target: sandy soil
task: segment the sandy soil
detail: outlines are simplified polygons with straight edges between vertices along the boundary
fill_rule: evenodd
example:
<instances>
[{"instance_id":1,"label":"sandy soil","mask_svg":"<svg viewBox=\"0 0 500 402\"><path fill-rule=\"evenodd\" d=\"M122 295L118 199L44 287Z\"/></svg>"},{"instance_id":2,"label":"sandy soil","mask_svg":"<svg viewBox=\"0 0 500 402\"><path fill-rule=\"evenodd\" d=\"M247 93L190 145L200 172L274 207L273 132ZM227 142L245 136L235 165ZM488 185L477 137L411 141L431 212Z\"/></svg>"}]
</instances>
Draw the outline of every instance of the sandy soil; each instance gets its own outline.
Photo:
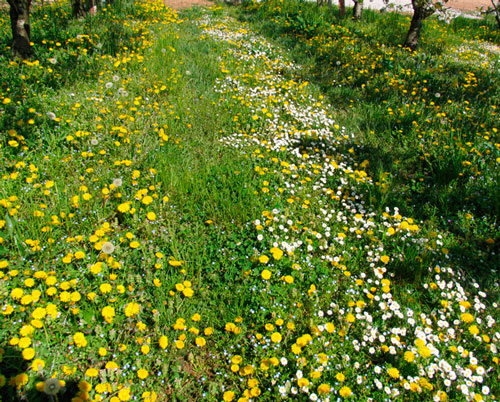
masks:
<instances>
[{"instance_id":1,"label":"sandy soil","mask_svg":"<svg viewBox=\"0 0 500 402\"><path fill-rule=\"evenodd\" d=\"M489 0L449 0L447 4L447 6L454 8L458 10L473 11L475 11L483 7L487 8L492 5L491 1Z\"/></svg>"},{"instance_id":2,"label":"sandy soil","mask_svg":"<svg viewBox=\"0 0 500 402\"><path fill-rule=\"evenodd\" d=\"M166 5L171 8L176 10L180 10L188 8L195 6L209 6L214 5L214 1L202 0L164 0L165 5Z\"/></svg>"}]
</instances>

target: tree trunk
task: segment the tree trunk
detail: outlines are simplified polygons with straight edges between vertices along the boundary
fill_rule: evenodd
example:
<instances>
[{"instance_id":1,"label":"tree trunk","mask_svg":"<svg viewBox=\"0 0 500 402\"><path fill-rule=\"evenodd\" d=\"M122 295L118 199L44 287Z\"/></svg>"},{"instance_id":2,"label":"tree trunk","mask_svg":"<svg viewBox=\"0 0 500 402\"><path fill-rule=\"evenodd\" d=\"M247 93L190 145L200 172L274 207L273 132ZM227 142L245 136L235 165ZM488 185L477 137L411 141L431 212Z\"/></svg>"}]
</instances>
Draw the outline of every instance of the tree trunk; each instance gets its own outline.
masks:
<instances>
[{"instance_id":1,"label":"tree trunk","mask_svg":"<svg viewBox=\"0 0 500 402\"><path fill-rule=\"evenodd\" d=\"M339 15L340 17L344 17L345 15L345 0L339 0Z\"/></svg>"},{"instance_id":2,"label":"tree trunk","mask_svg":"<svg viewBox=\"0 0 500 402\"><path fill-rule=\"evenodd\" d=\"M427 0L412 0L413 9L414 9L413 17L411 23L410 28L407 35L404 46L410 48L413 52L417 47L419 42L421 30L424 19L432 15L435 10L432 3Z\"/></svg>"},{"instance_id":3,"label":"tree trunk","mask_svg":"<svg viewBox=\"0 0 500 402\"><path fill-rule=\"evenodd\" d=\"M355 0L354 3L353 14L353 18L356 20L361 20L362 16L363 6L363 1L357 1Z\"/></svg>"},{"instance_id":4,"label":"tree trunk","mask_svg":"<svg viewBox=\"0 0 500 402\"><path fill-rule=\"evenodd\" d=\"M77 18L85 16L86 12L85 13L84 5L81 0L71 0L72 8L72 14L74 18Z\"/></svg>"},{"instance_id":5,"label":"tree trunk","mask_svg":"<svg viewBox=\"0 0 500 402\"><path fill-rule=\"evenodd\" d=\"M12 55L16 58L27 59L31 57L32 53L30 42L30 26L29 11L31 3L31 0L8 0L10 8L10 14L12 35L13 39L11 49Z\"/></svg>"},{"instance_id":6,"label":"tree trunk","mask_svg":"<svg viewBox=\"0 0 500 402\"><path fill-rule=\"evenodd\" d=\"M500 30L500 1L497 1L496 5L494 0L491 0L491 1L493 5L493 11L495 14L495 18L497 22L499 28Z\"/></svg>"}]
</instances>

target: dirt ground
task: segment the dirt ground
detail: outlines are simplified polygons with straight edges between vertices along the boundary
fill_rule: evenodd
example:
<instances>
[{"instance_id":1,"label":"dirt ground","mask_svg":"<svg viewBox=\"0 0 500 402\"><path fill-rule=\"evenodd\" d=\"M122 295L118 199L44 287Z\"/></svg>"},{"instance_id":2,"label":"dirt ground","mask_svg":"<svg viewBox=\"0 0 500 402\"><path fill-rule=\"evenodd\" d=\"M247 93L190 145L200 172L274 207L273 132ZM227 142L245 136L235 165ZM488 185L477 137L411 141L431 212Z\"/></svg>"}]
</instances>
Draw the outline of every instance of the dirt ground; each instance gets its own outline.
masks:
<instances>
[{"instance_id":1,"label":"dirt ground","mask_svg":"<svg viewBox=\"0 0 500 402\"><path fill-rule=\"evenodd\" d=\"M212 1L204 0L164 0L165 5L171 8L176 10L180 10L188 8L195 6L210 6L216 4Z\"/></svg>"},{"instance_id":2,"label":"dirt ground","mask_svg":"<svg viewBox=\"0 0 500 402\"><path fill-rule=\"evenodd\" d=\"M446 6L454 8L458 10L471 11L476 11L482 7L487 8L492 5L491 0L449 0Z\"/></svg>"},{"instance_id":3,"label":"dirt ground","mask_svg":"<svg viewBox=\"0 0 500 402\"><path fill-rule=\"evenodd\" d=\"M490 0L448 0L447 6L463 11L477 11L479 8L484 7L486 8L492 5ZM167 6L177 10L188 8L195 6L209 6L214 4L214 1L204 0L164 0L164 2Z\"/></svg>"}]
</instances>

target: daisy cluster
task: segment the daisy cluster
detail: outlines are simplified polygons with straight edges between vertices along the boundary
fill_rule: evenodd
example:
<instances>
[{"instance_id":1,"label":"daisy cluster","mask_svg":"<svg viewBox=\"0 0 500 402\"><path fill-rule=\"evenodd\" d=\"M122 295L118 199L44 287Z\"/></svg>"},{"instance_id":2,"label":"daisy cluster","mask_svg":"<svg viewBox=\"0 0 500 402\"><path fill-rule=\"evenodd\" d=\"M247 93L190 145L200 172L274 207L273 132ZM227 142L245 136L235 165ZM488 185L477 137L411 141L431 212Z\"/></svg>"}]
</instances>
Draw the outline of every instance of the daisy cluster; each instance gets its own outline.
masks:
<instances>
[{"instance_id":1,"label":"daisy cluster","mask_svg":"<svg viewBox=\"0 0 500 402\"><path fill-rule=\"evenodd\" d=\"M376 185L369 171L369 162L356 159L357 141L331 118L329 105L299 78L300 67L287 59L281 50L231 18L216 19L207 17L199 22L204 36L230 45L220 66L224 76L215 85L223 100L248 108L247 119L234 115L235 132L221 140L228 146L238 148L255 162L254 172L261 185L256 193L268 207L253 222L259 243L254 258L256 264L251 274L261 281L253 290L258 295L248 317L248 342L240 348L232 348L227 357L228 368L233 374L234 388L224 391L224 400L256 400L262 392L272 399L287 398L332 401L344 398L367 401L394 400L476 401L496 399L497 388L499 331L491 311L498 308L476 282L451 263L448 250L443 246L443 234L425 229L417 219L400 215L398 208L375 211L369 205L370 188ZM404 285L409 277L416 282L414 288Z\"/></svg>"}]
</instances>

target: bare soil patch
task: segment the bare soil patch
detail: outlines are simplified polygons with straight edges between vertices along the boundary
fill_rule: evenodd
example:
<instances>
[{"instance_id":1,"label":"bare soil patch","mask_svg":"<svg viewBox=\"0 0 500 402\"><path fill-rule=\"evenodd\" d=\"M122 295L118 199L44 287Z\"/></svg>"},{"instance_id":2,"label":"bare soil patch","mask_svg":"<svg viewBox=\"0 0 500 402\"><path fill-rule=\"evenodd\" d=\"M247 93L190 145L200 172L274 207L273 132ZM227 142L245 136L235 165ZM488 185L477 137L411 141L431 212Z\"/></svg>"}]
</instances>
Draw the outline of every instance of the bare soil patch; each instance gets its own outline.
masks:
<instances>
[{"instance_id":1,"label":"bare soil patch","mask_svg":"<svg viewBox=\"0 0 500 402\"><path fill-rule=\"evenodd\" d=\"M214 1L204 0L164 0L164 3L166 6L176 10L180 10L193 7L196 6L210 6L214 5Z\"/></svg>"},{"instance_id":2,"label":"bare soil patch","mask_svg":"<svg viewBox=\"0 0 500 402\"><path fill-rule=\"evenodd\" d=\"M492 5L490 0L449 0L446 4L447 7L451 7L458 10L467 11L477 11L481 8L487 8Z\"/></svg>"}]
</instances>

